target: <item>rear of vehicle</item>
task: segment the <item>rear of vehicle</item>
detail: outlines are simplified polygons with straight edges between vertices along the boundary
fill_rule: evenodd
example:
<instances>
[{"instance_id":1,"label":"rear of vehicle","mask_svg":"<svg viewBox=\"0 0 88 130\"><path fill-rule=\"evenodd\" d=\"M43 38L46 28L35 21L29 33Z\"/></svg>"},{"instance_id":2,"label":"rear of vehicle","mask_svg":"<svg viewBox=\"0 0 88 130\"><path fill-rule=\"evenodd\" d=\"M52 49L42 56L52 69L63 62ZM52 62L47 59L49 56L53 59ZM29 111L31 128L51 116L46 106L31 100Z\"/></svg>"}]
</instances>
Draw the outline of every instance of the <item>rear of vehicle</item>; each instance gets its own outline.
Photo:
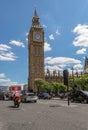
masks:
<instances>
[{"instance_id":1,"label":"rear of vehicle","mask_svg":"<svg viewBox=\"0 0 88 130\"><path fill-rule=\"evenodd\" d=\"M40 99L51 99L51 95L50 97L49 93L44 92L46 93L41 93L39 96Z\"/></svg>"},{"instance_id":2,"label":"rear of vehicle","mask_svg":"<svg viewBox=\"0 0 88 130\"><path fill-rule=\"evenodd\" d=\"M24 102L37 102L38 98L34 93L26 93L21 96L21 101Z\"/></svg>"},{"instance_id":3,"label":"rear of vehicle","mask_svg":"<svg viewBox=\"0 0 88 130\"><path fill-rule=\"evenodd\" d=\"M73 102L80 102L83 103L81 102L88 103L88 91L79 90L72 92L70 95L70 100Z\"/></svg>"}]
</instances>

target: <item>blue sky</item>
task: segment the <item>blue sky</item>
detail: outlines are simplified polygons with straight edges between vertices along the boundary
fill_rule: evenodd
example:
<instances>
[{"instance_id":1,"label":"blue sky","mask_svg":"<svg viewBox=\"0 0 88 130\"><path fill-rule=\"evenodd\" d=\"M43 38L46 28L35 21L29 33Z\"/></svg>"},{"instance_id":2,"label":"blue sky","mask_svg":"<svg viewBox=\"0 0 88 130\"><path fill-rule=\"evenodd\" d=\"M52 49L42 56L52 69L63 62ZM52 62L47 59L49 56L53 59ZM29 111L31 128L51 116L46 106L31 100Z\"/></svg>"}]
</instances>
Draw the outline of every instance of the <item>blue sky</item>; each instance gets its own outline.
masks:
<instances>
[{"instance_id":1,"label":"blue sky","mask_svg":"<svg viewBox=\"0 0 88 130\"><path fill-rule=\"evenodd\" d=\"M66 67L71 73L71 68L73 67L75 72L77 69L79 72L84 70L84 60L85 56L88 56L88 12L88 0L14 0L16 1L8 0L0 0L0 85L26 84L28 81L28 42L27 35L31 26L32 22L32 18L34 14L34 8L36 4L37 13L40 19L40 22L44 29L45 35L44 40L45 38L44 49L45 59L44 57L45 65L45 72L47 68L51 71L56 70L56 72L60 71L62 72Z\"/></svg>"}]
</instances>

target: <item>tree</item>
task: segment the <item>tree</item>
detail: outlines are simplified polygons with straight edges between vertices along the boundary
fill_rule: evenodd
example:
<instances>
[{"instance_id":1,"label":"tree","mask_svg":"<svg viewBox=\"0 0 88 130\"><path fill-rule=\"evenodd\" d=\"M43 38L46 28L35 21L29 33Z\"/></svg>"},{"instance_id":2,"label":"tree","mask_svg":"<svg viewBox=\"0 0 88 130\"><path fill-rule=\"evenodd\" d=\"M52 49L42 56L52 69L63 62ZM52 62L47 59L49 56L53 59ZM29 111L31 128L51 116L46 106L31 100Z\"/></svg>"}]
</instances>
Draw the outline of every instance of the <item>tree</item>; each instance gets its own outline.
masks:
<instances>
[{"instance_id":1,"label":"tree","mask_svg":"<svg viewBox=\"0 0 88 130\"><path fill-rule=\"evenodd\" d=\"M35 91L39 92L38 93L44 89L44 86L46 82L42 79L38 79L40 78L36 79L35 80L35 84L36 86Z\"/></svg>"},{"instance_id":2,"label":"tree","mask_svg":"<svg viewBox=\"0 0 88 130\"><path fill-rule=\"evenodd\" d=\"M54 93L56 95L58 95L58 91L61 92L63 92L67 90L67 85L66 87L63 83L53 82L47 82L42 79L35 79L36 90L39 94L39 92L43 92Z\"/></svg>"},{"instance_id":3,"label":"tree","mask_svg":"<svg viewBox=\"0 0 88 130\"><path fill-rule=\"evenodd\" d=\"M88 90L88 74L84 74L83 76L79 77L74 77L74 84L76 84L76 85L75 89L79 89L77 90L81 89L84 90ZM70 79L70 81L71 81L71 80Z\"/></svg>"},{"instance_id":4,"label":"tree","mask_svg":"<svg viewBox=\"0 0 88 130\"><path fill-rule=\"evenodd\" d=\"M53 82L51 84L53 87L53 93L54 91L55 95L58 95L58 92L65 92L67 88L66 87L63 83Z\"/></svg>"}]
</instances>

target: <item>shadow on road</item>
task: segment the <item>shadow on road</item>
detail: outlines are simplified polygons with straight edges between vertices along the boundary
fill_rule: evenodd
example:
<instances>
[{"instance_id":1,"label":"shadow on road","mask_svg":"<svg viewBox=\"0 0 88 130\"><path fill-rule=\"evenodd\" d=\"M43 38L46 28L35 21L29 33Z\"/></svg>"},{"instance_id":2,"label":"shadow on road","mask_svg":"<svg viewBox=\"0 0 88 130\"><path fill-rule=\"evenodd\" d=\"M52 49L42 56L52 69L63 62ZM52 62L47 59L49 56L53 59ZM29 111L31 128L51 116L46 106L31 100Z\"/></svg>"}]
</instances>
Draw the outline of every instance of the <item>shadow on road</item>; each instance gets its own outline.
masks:
<instances>
[{"instance_id":1,"label":"shadow on road","mask_svg":"<svg viewBox=\"0 0 88 130\"><path fill-rule=\"evenodd\" d=\"M7 107L11 109L9 110L21 110L21 108L17 108L14 106L9 106Z\"/></svg>"},{"instance_id":2,"label":"shadow on road","mask_svg":"<svg viewBox=\"0 0 88 130\"><path fill-rule=\"evenodd\" d=\"M59 105L51 105L48 107L62 107Z\"/></svg>"},{"instance_id":3,"label":"shadow on road","mask_svg":"<svg viewBox=\"0 0 88 130\"><path fill-rule=\"evenodd\" d=\"M8 108L15 108L15 106L8 106Z\"/></svg>"}]
</instances>

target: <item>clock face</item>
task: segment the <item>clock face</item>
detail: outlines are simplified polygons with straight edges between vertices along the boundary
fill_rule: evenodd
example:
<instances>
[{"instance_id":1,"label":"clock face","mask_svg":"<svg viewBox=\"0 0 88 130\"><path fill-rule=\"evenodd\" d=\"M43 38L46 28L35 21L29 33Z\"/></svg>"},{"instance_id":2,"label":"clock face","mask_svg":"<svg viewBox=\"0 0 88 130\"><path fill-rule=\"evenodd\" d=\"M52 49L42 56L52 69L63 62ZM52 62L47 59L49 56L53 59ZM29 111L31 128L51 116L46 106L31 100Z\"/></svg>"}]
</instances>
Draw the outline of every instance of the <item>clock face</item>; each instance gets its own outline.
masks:
<instances>
[{"instance_id":1,"label":"clock face","mask_svg":"<svg viewBox=\"0 0 88 130\"><path fill-rule=\"evenodd\" d=\"M38 33L35 34L35 39L39 40L40 38L40 34Z\"/></svg>"}]
</instances>

